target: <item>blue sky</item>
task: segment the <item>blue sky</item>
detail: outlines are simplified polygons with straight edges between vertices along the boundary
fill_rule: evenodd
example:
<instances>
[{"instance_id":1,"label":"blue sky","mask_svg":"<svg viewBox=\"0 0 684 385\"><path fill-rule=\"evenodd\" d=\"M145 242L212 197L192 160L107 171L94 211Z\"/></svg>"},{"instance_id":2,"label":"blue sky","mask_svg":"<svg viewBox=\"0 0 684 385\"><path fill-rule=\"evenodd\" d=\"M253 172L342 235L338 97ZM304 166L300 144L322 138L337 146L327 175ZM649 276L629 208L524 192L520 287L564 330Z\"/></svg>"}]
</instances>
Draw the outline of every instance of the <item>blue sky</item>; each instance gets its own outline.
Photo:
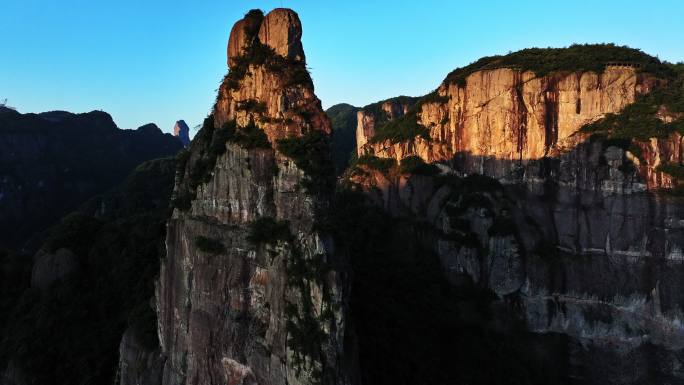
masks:
<instances>
[{"instance_id":1,"label":"blue sky","mask_svg":"<svg viewBox=\"0 0 684 385\"><path fill-rule=\"evenodd\" d=\"M226 45L231 25L251 8L271 9L282 6L292 8L299 13L304 28L303 43L318 95L326 108L341 101L360 106L396 95L422 95L435 88L449 71L486 55L501 54L527 47L566 46L573 43L612 42L639 48L662 59L675 62L684 60L684 2L678 1L515 1L386 1L352 0L339 1L287 0L160 1L156 0L2 0L0 8L0 97L22 112L36 112L58 109L81 112L97 109L109 112L121 128L134 128L152 121L168 132L176 120L185 119L192 128L209 113L219 83L226 71Z\"/></svg>"}]
</instances>

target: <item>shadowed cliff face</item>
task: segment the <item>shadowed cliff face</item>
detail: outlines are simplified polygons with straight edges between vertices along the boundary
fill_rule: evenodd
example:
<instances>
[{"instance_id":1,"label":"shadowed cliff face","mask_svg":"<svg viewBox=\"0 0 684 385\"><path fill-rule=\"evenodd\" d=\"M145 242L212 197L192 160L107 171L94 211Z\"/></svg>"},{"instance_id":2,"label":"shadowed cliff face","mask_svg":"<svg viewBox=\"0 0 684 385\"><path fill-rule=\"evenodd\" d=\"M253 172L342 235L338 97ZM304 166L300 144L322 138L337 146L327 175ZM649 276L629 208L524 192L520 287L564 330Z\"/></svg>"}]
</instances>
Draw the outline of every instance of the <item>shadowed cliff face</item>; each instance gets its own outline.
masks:
<instances>
[{"instance_id":1,"label":"shadowed cliff face","mask_svg":"<svg viewBox=\"0 0 684 385\"><path fill-rule=\"evenodd\" d=\"M485 174L516 167L517 162L459 153L456 158L439 166L436 176L400 173L396 165L384 172L363 166L352 177L388 212L397 217L419 218L439 236L433 247L449 280L456 285L465 280L490 289L512 306L510 311L523 315L529 330L539 333L558 332L570 336L567 359L569 376L580 379L580 383L638 383L669 381L682 382L682 374L678 369L684 338L680 314L684 301L679 288L684 277L681 265L684 236L681 223L684 207L682 198L648 192L646 182L634 168L624 167L632 163L625 151L602 140L585 142L558 157L529 162L524 171L502 178L504 185L485 177L459 178L453 170L470 170L476 163Z\"/></svg>"},{"instance_id":2,"label":"shadowed cliff face","mask_svg":"<svg viewBox=\"0 0 684 385\"><path fill-rule=\"evenodd\" d=\"M0 245L7 247L22 247L28 239L51 225L60 218L91 197L117 185L139 164L147 160L175 154L182 146L172 135L163 134L155 125L147 125L135 130L119 130L107 113L94 111L83 115L59 111L37 114L21 114L8 109L0 113Z\"/></svg>"},{"instance_id":3,"label":"shadowed cliff face","mask_svg":"<svg viewBox=\"0 0 684 385\"><path fill-rule=\"evenodd\" d=\"M568 378L575 378L578 383L681 383L683 378L678 368L684 337L680 314L684 299L679 293L682 280L681 252L684 241L680 220L684 206L681 198L654 196L630 187L632 183L621 175L615 164L600 165L597 159L602 147L598 143L577 149L575 161L587 162L577 168L596 169L596 174L586 175L578 185L554 182L557 177L550 177L569 165L567 158L554 165L539 164L539 178L534 183L501 185L495 180L476 175L465 178L445 174L437 176L401 174L395 167L385 172L362 167L354 176L376 203L397 218L408 218L422 223L421 229L433 239L431 249L438 255L444 274L454 286L473 281L478 287L491 289L512 314L521 314L529 330L539 333L561 333L568 336L566 355L555 358L567 364Z\"/></svg>"},{"instance_id":4,"label":"shadowed cliff face","mask_svg":"<svg viewBox=\"0 0 684 385\"><path fill-rule=\"evenodd\" d=\"M251 11L232 30L228 47L230 71L222 85L213 111L191 144L178 176L174 193L176 208L168 224L166 257L163 261L156 291L161 349L167 358L163 373L163 384L272 384L351 383L354 357L346 353L348 283L343 255L336 253L331 237L317 230L316 213L327 206L334 176L327 146L330 123L313 91L310 78L306 71L300 38L302 31L296 12L277 8L264 17L259 11ZM312 171L327 166L325 174ZM320 158L315 163L310 157L314 154Z\"/></svg>"}]
</instances>

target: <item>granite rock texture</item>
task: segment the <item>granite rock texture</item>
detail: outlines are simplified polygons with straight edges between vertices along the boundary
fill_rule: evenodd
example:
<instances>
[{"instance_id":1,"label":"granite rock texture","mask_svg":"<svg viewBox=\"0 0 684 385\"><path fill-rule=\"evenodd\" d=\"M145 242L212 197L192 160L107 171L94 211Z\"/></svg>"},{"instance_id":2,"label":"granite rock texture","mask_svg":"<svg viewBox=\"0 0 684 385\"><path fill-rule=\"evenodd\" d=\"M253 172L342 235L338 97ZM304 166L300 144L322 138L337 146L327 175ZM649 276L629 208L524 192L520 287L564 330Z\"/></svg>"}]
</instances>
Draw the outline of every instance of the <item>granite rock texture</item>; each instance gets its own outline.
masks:
<instances>
[{"instance_id":1,"label":"granite rock texture","mask_svg":"<svg viewBox=\"0 0 684 385\"><path fill-rule=\"evenodd\" d=\"M178 197L188 189L194 194L188 208L176 208L168 224L167 251L156 287L158 325L162 354L166 357L162 384L345 384L351 382L354 360L346 351L346 317L349 288L344 256L336 251L332 239L315 228L317 210L326 205L329 197L303 189L302 182L309 176L292 161L277 150L277 140L301 136L313 131L330 134L330 124L309 82L295 83L288 82L288 73L302 65L301 24L292 10L276 9L264 17L257 36L247 36L247 41L257 40L273 48L276 55L292 60L277 72L265 65L250 64L245 75L236 86L223 82L212 114L214 131L233 121L239 131L252 123L265 133L271 146L254 148L231 142L218 143L225 148L208 171L208 177L195 186L189 186L193 170L211 145L211 133L198 133L189 148L187 166L179 171L174 194ZM254 239L254 230L260 220L285 226L287 235L276 239ZM213 244L213 248L202 247L202 239ZM238 22L233 30L239 29L244 22Z\"/></svg>"}]
</instances>

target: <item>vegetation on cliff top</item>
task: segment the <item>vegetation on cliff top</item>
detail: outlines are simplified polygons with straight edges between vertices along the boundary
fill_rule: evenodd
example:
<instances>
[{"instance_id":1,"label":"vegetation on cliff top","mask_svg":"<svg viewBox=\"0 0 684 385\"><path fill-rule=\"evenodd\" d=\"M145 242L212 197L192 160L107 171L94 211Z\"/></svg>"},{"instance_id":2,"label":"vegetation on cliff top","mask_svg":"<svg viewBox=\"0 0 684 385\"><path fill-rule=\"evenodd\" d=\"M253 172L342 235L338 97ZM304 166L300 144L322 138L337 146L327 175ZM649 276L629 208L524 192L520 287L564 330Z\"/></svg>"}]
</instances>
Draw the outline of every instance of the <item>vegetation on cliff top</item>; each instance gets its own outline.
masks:
<instances>
[{"instance_id":1,"label":"vegetation on cliff top","mask_svg":"<svg viewBox=\"0 0 684 385\"><path fill-rule=\"evenodd\" d=\"M418 97L414 97L402 95L399 96L372 103L365 106L362 109L365 113L373 116L375 120L375 125L377 127L385 123L389 120L389 116L387 114L382 108L385 103L389 103L394 105L407 106L413 106L419 99Z\"/></svg>"},{"instance_id":2,"label":"vegetation on cliff top","mask_svg":"<svg viewBox=\"0 0 684 385\"><path fill-rule=\"evenodd\" d=\"M392 144L405 142L420 137L426 140L430 140L429 130L420 124L418 123L417 108L412 108L406 115L401 118L390 121L384 125L376 128L375 133L372 138L370 138L369 143L380 143L386 141L390 141Z\"/></svg>"},{"instance_id":3,"label":"vegetation on cliff top","mask_svg":"<svg viewBox=\"0 0 684 385\"><path fill-rule=\"evenodd\" d=\"M610 139L637 140L647 140L654 137L659 138L666 137L674 132L684 133L684 70L681 65L672 67L678 74L677 78L670 79L667 85L658 88L645 95L639 96L635 102L627 106L617 114L608 114L603 118L581 128L582 132L595 134L604 136ZM677 118L668 123L659 118L659 113L665 113Z\"/></svg>"},{"instance_id":4,"label":"vegetation on cliff top","mask_svg":"<svg viewBox=\"0 0 684 385\"><path fill-rule=\"evenodd\" d=\"M439 95L436 90L424 96L419 98L403 96L372 104L363 108L365 112L368 107L370 112L376 117L375 126L375 134L369 139L369 143L373 144L388 141L393 144L405 142L412 140L418 137L428 141L431 140L429 130L418 122L418 114L421 110L423 104L435 102L444 102L447 98ZM381 109L381 105L388 101L392 102L407 103L411 103L410 107L402 117L392 120L388 120L389 118L385 112Z\"/></svg>"},{"instance_id":5,"label":"vegetation on cliff top","mask_svg":"<svg viewBox=\"0 0 684 385\"><path fill-rule=\"evenodd\" d=\"M655 110L660 105L665 104L670 112L677 112L683 110L684 100L682 96L681 75L684 65L666 63L637 49L611 44L578 44L565 48L530 48L500 56L484 57L464 67L456 69L447 75L443 83L464 85L467 77L476 71L506 67L532 71L539 76L555 72L580 72L587 71L602 72L608 63L621 63L635 66L640 71L649 73L669 81L671 85L665 89L653 92L636 104L625 109L624 113L619 116L609 114L606 119L598 122L593 127L587 127L584 131L599 132L606 132L615 126L613 136L641 138L652 136L662 136L675 130L680 131L684 125L680 120L670 124L663 123L655 117ZM381 107L384 101L365 106L363 110L376 117L375 135L368 142L377 143L388 141L393 144L412 140L418 136L430 140L429 130L418 123L418 114L423 104L431 102L444 102L445 98L433 92L419 99L406 97L400 97L386 100L405 103L416 101L403 117L390 121Z\"/></svg>"},{"instance_id":6,"label":"vegetation on cliff top","mask_svg":"<svg viewBox=\"0 0 684 385\"><path fill-rule=\"evenodd\" d=\"M397 163L395 159L391 158L382 158L372 155L367 155L367 154L357 158L352 166L351 165L352 170L358 168L358 166L364 166L369 169L379 171L384 174L388 174L391 169L396 166Z\"/></svg>"},{"instance_id":7,"label":"vegetation on cliff top","mask_svg":"<svg viewBox=\"0 0 684 385\"><path fill-rule=\"evenodd\" d=\"M524 71L530 70L540 77L555 72L580 72L591 71L601 73L607 63L623 63L638 66L640 71L647 72L662 78L672 78L675 74L671 67L657 58L649 55L637 49L611 44L575 44L565 48L530 48L503 55L484 57L466 66L456 69L447 75L444 81L445 84L456 84L464 86L468 76L477 71L506 67L517 68Z\"/></svg>"}]
</instances>

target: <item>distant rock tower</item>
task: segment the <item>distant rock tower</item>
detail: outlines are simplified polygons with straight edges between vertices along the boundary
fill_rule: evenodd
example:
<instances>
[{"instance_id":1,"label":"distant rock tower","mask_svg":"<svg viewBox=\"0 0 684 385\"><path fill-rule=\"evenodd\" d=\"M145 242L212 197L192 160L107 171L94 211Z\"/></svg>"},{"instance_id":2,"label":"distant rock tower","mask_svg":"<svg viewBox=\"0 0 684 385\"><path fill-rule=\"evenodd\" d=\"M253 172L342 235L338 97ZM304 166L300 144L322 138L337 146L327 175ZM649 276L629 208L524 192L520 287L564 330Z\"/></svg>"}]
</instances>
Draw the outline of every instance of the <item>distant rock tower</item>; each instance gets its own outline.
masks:
<instances>
[{"instance_id":1,"label":"distant rock tower","mask_svg":"<svg viewBox=\"0 0 684 385\"><path fill-rule=\"evenodd\" d=\"M190 142L189 133L189 128L187 124L186 124L184 120L178 120L175 124L173 131L173 135L179 139L186 148Z\"/></svg>"}]
</instances>

